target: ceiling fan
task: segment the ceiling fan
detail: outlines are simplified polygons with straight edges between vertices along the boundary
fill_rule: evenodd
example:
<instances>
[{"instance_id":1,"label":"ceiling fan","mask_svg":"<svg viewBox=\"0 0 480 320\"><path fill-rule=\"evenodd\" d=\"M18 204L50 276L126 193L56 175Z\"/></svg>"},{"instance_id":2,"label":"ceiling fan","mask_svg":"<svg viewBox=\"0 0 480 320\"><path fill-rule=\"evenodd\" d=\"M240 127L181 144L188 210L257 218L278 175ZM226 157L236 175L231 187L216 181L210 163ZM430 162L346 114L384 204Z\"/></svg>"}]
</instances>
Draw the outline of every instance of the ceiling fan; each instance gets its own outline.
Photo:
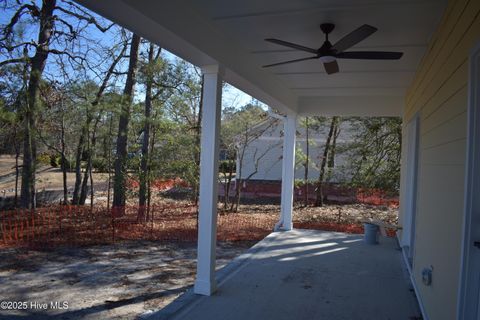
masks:
<instances>
[{"instance_id":1,"label":"ceiling fan","mask_svg":"<svg viewBox=\"0 0 480 320\"><path fill-rule=\"evenodd\" d=\"M326 40L318 50L282 40L272 38L264 39L266 41L291 48L302 51L314 54L313 56L292 60L266 65L263 66L264 68L308 60L319 59L324 65L325 71L329 74L333 74L339 72L339 67L336 59L357 59L380 60L396 60L402 58L403 52L365 51L345 51L365 39L378 30L378 29L372 26L365 24L345 36L333 45L329 41L328 36L334 29L336 25L329 23L320 24L320 28L325 34Z\"/></svg>"}]
</instances>

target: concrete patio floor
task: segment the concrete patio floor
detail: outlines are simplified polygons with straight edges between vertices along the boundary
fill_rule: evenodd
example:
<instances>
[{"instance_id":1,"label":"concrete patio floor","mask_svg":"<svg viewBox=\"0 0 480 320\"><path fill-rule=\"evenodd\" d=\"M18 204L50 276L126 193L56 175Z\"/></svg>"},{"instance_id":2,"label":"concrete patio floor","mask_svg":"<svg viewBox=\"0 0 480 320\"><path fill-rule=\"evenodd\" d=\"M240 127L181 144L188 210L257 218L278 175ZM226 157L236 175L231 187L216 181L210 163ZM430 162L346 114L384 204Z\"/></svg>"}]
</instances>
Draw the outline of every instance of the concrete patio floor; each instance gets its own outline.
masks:
<instances>
[{"instance_id":1,"label":"concrete patio floor","mask_svg":"<svg viewBox=\"0 0 480 320\"><path fill-rule=\"evenodd\" d=\"M237 258L218 273L218 291L211 297L197 296L190 291L166 308L155 313L146 314L141 318L152 319L228 319L232 320L259 319L395 319L414 319L420 315L415 297L411 289L401 253L397 248L395 238L381 238L379 245L365 245L362 235L357 235L307 230L292 230L294 231L272 233L243 255Z\"/></svg>"}]
</instances>

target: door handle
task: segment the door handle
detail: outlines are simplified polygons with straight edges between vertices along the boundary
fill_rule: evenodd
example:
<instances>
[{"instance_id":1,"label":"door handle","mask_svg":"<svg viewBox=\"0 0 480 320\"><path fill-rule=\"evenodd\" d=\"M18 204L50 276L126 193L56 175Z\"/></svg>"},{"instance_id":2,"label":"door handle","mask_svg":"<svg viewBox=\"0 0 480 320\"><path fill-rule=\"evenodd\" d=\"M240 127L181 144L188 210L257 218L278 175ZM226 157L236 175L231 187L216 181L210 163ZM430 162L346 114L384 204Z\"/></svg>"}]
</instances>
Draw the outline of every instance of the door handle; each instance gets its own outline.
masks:
<instances>
[{"instance_id":1,"label":"door handle","mask_svg":"<svg viewBox=\"0 0 480 320\"><path fill-rule=\"evenodd\" d=\"M480 249L480 241L475 241L473 244L474 246Z\"/></svg>"}]
</instances>

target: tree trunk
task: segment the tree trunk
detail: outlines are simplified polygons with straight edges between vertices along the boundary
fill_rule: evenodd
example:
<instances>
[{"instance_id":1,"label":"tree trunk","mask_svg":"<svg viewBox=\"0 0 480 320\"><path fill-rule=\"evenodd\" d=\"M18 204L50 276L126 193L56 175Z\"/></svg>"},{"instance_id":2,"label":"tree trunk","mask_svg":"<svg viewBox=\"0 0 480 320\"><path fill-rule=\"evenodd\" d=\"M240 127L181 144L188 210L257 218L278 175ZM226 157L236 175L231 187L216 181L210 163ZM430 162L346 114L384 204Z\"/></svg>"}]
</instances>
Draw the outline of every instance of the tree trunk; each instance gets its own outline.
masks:
<instances>
[{"instance_id":1,"label":"tree trunk","mask_svg":"<svg viewBox=\"0 0 480 320\"><path fill-rule=\"evenodd\" d=\"M81 165L82 157L84 153L85 149L86 138L88 134L88 129L90 125L92 118L88 109L87 112L87 117L86 122L82 128L79 139L79 143L78 143L76 152L75 175L75 181L72 202L72 204L76 205L80 204L80 196L82 179L81 170Z\"/></svg>"},{"instance_id":2,"label":"tree trunk","mask_svg":"<svg viewBox=\"0 0 480 320\"><path fill-rule=\"evenodd\" d=\"M63 189L64 201L64 205L68 205L68 194L67 175L67 166L65 152L66 148L65 143L65 125L63 109L62 107L61 126L61 165L62 175Z\"/></svg>"},{"instance_id":3,"label":"tree trunk","mask_svg":"<svg viewBox=\"0 0 480 320\"><path fill-rule=\"evenodd\" d=\"M241 159L239 161L238 172L236 172L235 185L235 195L230 207L230 212L236 212L238 211L238 207L240 203L241 191L241 187L242 182L241 180L243 161L243 151L242 154L239 159Z\"/></svg>"},{"instance_id":4,"label":"tree trunk","mask_svg":"<svg viewBox=\"0 0 480 320\"><path fill-rule=\"evenodd\" d=\"M79 204L84 205L86 201L88 194L88 179L90 179L90 194L93 202L93 197L92 195L94 191L93 188L92 170L93 168L93 158L95 150L96 144L96 134L101 117L101 112L97 116L93 127L91 141L88 135L87 152L87 164L83 179Z\"/></svg>"},{"instance_id":5,"label":"tree trunk","mask_svg":"<svg viewBox=\"0 0 480 320\"><path fill-rule=\"evenodd\" d=\"M110 78L114 72L117 65L123 57L126 51L127 43L125 42L123 47L119 54L112 62L104 77L100 86L95 96L95 99L91 103L92 110L87 110L86 121L82 128L77 147L76 154L75 179L75 183L72 203L76 205L85 203L80 200L81 197L82 183L81 167L81 163L82 157L85 151L85 145L87 141L89 134L89 130L91 123L93 119L93 114L95 107L99 104L102 97L110 79ZM110 133L109 137L111 137L111 127L110 129Z\"/></svg>"},{"instance_id":6,"label":"tree trunk","mask_svg":"<svg viewBox=\"0 0 480 320\"><path fill-rule=\"evenodd\" d=\"M340 132L339 125L339 121L337 121L334 129L330 151L328 157L328 162L327 166L330 172L334 169L335 165L335 159L337 143L337 139ZM326 179L328 183L330 181L331 175L329 175Z\"/></svg>"},{"instance_id":7,"label":"tree trunk","mask_svg":"<svg viewBox=\"0 0 480 320\"><path fill-rule=\"evenodd\" d=\"M309 126L308 117L305 117L306 137L306 156L305 161L304 182L305 184L304 189L304 205L308 207L309 199L309 186L308 182L309 166Z\"/></svg>"},{"instance_id":8,"label":"tree trunk","mask_svg":"<svg viewBox=\"0 0 480 320\"><path fill-rule=\"evenodd\" d=\"M199 196L199 184L200 168L201 148L200 143L201 145L201 123L202 119L203 97L204 80L204 76L202 73L201 80L201 88L199 104L198 111L197 121L195 129L196 130L195 135L196 150L195 153L195 162L197 173L198 181L194 188L194 202L196 207L198 208ZM197 221L198 219L198 209L197 211Z\"/></svg>"},{"instance_id":9,"label":"tree trunk","mask_svg":"<svg viewBox=\"0 0 480 320\"><path fill-rule=\"evenodd\" d=\"M137 35L133 34L130 45L129 62L127 76L123 93L123 97L121 106L122 110L120 115L117 139L115 166L113 203L113 207L122 210L118 213L123 214L126 201L126 193L125 186L126 188L127 155L128 127L130 119L130 109L133 99L134 90L136 79L139 47L141 38Z\"/></svg>"},{"instance_id":10,"label":"tree trunk","mask_svg":"<svg viewBox=\"0 0 480 320\"><path fill-rule=\"evenodd\" d=\"M35 182L36 160L36 139L35 135L36 125L36 115L38 107L39 86L49 52L49 43L53 33L55 17L53 13L56 5L56 0L43 0L40 12L40 22L38 38L38 43L34 57L31 60L31 69L28 84L27 96L28 102L25 108L24 119L24 137L21 196L20 206L24 208L35 208Z\"/></svg>"},{"instance_id":11,"label":"tree trunk","mask_svg":"<svg viewBox=\"0 0 480 320\"><path fill-rule=\"evenodd\" d=\"M232 203L230 212L238 212L238 210L241 200L242 187L242 183L249 179L242 180L243 168L245 153L247 146L249 142L249 128L246 124L242 133L243 135L243 144L241 144L241 150L237 150L237 154L239 154L238 163L238 172L236 172L235 195L234 201ZM255 155L253 158L255 159Z\"/></svg>"},{"instance_id":12,"label":"tree trunk","mask_svg":"<svg viewBox=\"0 0 480 320\"><path fill-rule=\"evenodd\" d=\"M328 135L326 141L320 168L320 172L318 182L317 181L316 199L315 206L323 206L324 202L323 189L323 185L325 177L325 171L330 148L331 146L331 142L337 122L338 122L338 117L334 116L332 119L330 126Z\"/></svg>"},{"instance_id":13,"label":"tree trunk","mask_svg":"<svg viewBox=\"0 0 480 320\"><path fill-rule=\"evenodd\" d=\"M14 203L14 207L16 208L18 204L18 193L19 173L19 159L20 153L19 146L17 140L17 129L15 126L14 132L14 136L15 142L14 140L15 156L15 188Z\"/></svg>"},{"instance_id":14,"label":"tree trunk","mask_svg":"<svg viewBox=\"0 0 480 320\"><path fill-rule=\"evenodd\" d=\"M90 208L91 212L93 210L94 200L94 192L95 194L94 185L93 175L92 168L93 170L93 166L91 163L90 168L89 172L90 184ZM93 132L92 142L93 148L95 147L95 143L96 137L95 135L96 129L94 133ZM92 163L92 158L90 158L90 160Z\"/></svg>"},{"instance_id":15,"label":"tree trunk","mask_svg":"<svg viewBox=\"0 0 480 320\"><path fill-rule=\"evenodd\" d=\"M86 150L87 154L87 163L84 174L83 175L83 179L81 180L80 195L78 199L78 203L74 204L84 205L87 197L88 187L88 183L89 171L91 170L92 162L92 158L91 154L92 150L90 140L90 136L89 138L90 132L91 117L90 114L87 118L86 128L86 132L85 136L86 140L86 146L83 147L83 151L82 154L84 154Z\"/></svg>"},{"instance_id":16,"label":"tree trunk","mask_svg":"<svg viewBox=\"0 0 480 320\"><path fill-rule=\"evenodd\" d=\"M111 209L110 208L111 188L111 175L112 163L111 159L112 153L108 144L107 163L108 176L107 189L107 210ZM108 131L109 142L112 138L113 124L113 114L110 115L109 126L109 133Z\"/></svg>"},{"instance_id":17,"label":"tree trunk","mask_svg":"<svg viewBox=\"0 0 480 320\"><path fill-rule=\"evenodd\" d=\"M226 211L228 210L230 199L230 193L233 176L233 168L235 164L236 163L232 160L228 160L228 172L224 172L223 182L224 186L224 206L223 210Z\"/></svg>"},{"instance_id":18,"label":"tree trunk","mask_svg":"<svg viewBox=\"0 0 480 320\"><path fill-rule=\"evenodd\" d=\"M88 184L89 174L91 170L92 166L92 160L90 143L88 143L87 150L88 155L87 156L87 163L83 176L81 187L81 191L78 204L83 205L85 204L88 192Z\"/></svg>"},{"instance_id":19,"label":"tree trunk","mask_svg":"<svg viewBox=\"0 0 480 320\"><path fill-rule=\"evenodd\" d=\"M152 97L153 77L152 71L147 71L146 79L145 100L144 104L145 108L144 112L145 120L143 131L142 149L141 147L142 156L140 166L140 171L139 178L140 176L139 195L139 206L137 220L139 221L145 222L145 209L147 201L147 180L150 179L149 168L149 146L151 122ZM154 63L154 54L155 48L153 43L150 43L148 54L148 64L150 65Z\"/></svg>"},{"instance_id":20,"label":"tree trunk","mask_svg":"<svg viewBox=\"0 0 480 320\"><path fill-rule=\"evenodd\" d=\"M151 218L153 223L153 214L150 214L151 202L151 180L147 178L147 220ZM154 148L156 140L156 132L155 127L151 127L152 131L152 135L150 140L150 155L154 154L153 153ZM150 167L150 162L148 162L148 166Z\"/></svg>"}]
</instances>

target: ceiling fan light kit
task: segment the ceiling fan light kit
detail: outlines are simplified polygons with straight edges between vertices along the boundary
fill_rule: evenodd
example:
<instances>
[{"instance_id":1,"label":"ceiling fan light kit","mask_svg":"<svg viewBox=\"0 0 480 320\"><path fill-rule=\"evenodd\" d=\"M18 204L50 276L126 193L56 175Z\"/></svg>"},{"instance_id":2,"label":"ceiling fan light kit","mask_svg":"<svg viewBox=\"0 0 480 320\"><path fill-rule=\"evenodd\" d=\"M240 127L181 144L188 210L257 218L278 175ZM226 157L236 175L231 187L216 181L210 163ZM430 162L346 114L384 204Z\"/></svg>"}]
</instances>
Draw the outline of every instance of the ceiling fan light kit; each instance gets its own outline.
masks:
<instances>
[{"instance_id":1,"label":"ceiling fan light kit","mask_svg":"<svg viewBox=\"0 0 480 320\"><path fill-rule=\"evenodd\" d=\"M365 24L343 37L333 45L330 43L328 35L333 31L335 25L331 23L320 24L320 28L325 35L325 40L322 46L317 49L307 47L297 44L273 38L267 38L265 41L291 48L297 50L314 54L313 56L266 65L263 66L264 68L308 60L319 59L324 65L325 70L327 74L331 74L339 72L339 68L336 59L356 59L379 60L397 60L401 58L404 53L400 52L368 51L345 51L362 41L378 30L378 29L372 26Z\"/></svg>"},{"instance_id":2,"label":"ceiling fan light kit","mask_svg":"<svg viewBox=\"0 0 480 320\"><path fill-rule=\"evenodd\" d=\"M325 56L320 56L319 58L322 63L329 63L334 61L337 59L333 56L329 56L327 55Z\"/></svg>"}]
</instances>

